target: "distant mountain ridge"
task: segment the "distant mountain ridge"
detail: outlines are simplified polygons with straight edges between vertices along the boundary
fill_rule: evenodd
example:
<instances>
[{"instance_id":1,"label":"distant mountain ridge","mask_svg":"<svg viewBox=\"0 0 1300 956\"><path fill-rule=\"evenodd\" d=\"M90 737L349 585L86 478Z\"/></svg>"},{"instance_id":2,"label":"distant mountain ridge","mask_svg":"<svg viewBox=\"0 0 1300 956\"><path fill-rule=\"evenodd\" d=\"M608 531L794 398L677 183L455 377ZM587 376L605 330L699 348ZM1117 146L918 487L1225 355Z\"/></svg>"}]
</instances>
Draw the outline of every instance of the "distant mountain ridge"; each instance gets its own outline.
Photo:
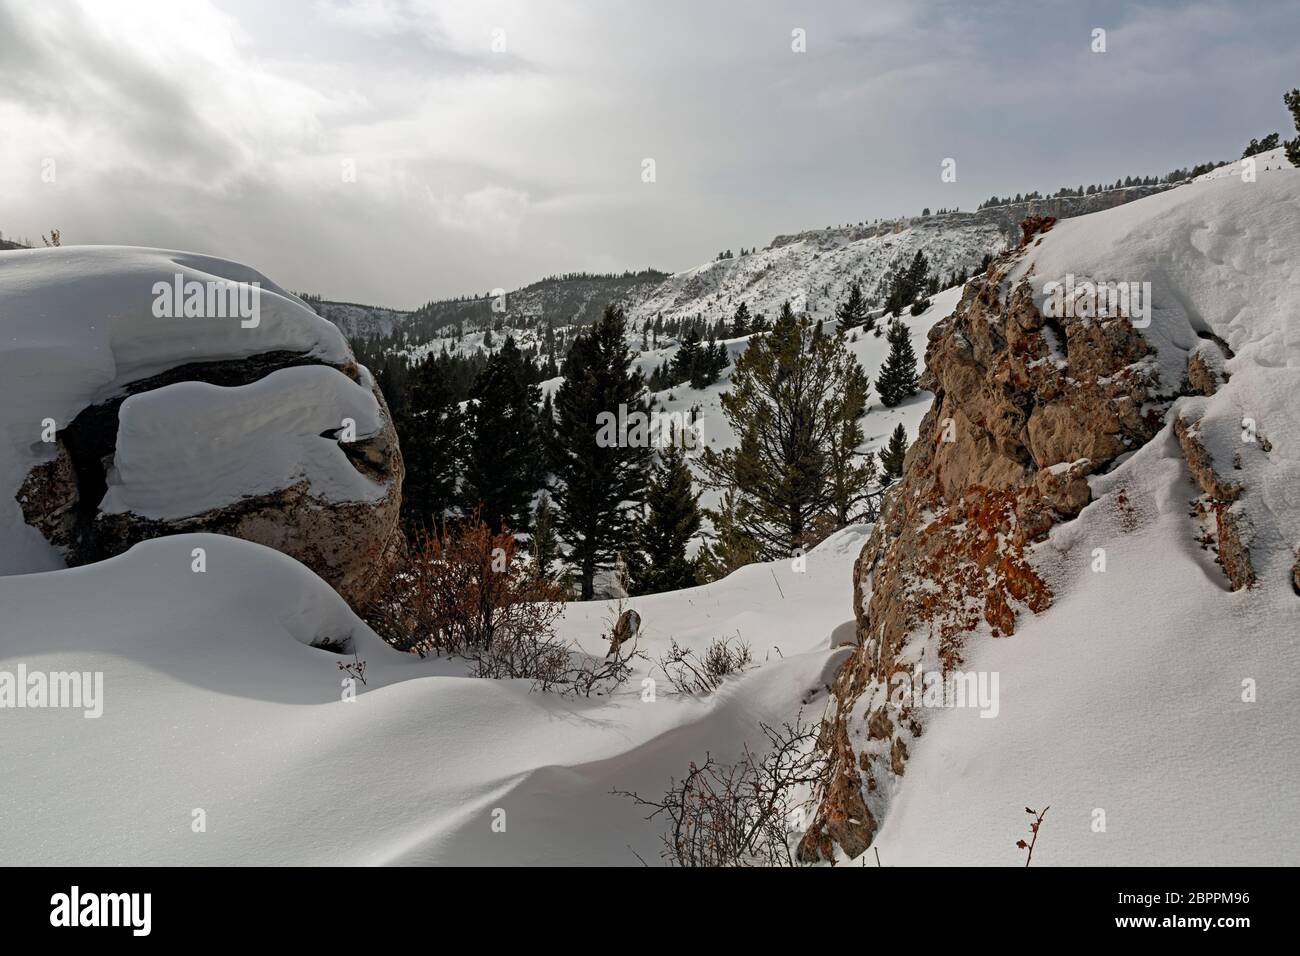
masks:
<instances>
[{"instance_id":1,"label":"distant mountain ridge","mask_svg":"<svg viewBox=\"0 0 1300 956\"><path fill-rule=\"evenodd\" d=\"M557 327L589 325L610 302L624 307L634 326L661 316L666 320L700 317L710 323L731 316L742 301L755 314L773 316L787 298L815 317L830 318L853 282L858 282L871 300L883 298L883 285L891 271L921 250L934 273L944 278L960 271L977 271L984 256L996 254L1019 241L1019 222L1032 215L1051 215L1061 220L1110 208L1175 187L1171 182L1111 189L1081 196L1056 196L986 207L975 212L949 212L776 235L767 247L670 274L651 269L619 275L574 274L547 278L495 298L488 295L436 301L411 312L309 298L318 311L351 338L388 338L399 331L410 346L445 337L450 327L478 332L491 324L523 329L551 322Z\"/></svg>"}]
</instances>

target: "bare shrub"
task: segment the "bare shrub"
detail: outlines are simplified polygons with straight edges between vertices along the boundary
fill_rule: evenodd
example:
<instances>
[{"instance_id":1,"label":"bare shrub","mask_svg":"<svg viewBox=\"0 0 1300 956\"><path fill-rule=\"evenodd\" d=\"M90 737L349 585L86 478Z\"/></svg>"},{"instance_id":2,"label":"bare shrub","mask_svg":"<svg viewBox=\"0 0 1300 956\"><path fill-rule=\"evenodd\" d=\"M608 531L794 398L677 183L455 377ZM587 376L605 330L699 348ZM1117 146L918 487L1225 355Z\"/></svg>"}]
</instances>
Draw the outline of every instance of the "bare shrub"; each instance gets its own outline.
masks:
<instances>
[{"instance_id":1,"label":"bare shrub","mask_svg":"<svg viewBox=\"0 0 1300 956\"><path fill-rule=\"evenodd\" d=\"M430 654L460 656L470 662L470 676L493 679L528 679L534 689L586 696L603 693L630 677L632 658L641 656L635 642L606 660L597 659L556 635L553 627L563 613L566 596L564 585L536 574L524 560L515 538L507 529L495 534L477 515L470 520L417 531L394 561L394 568L361 612L373 629L396 648L425 656Z\"/></svg>"},{"instance_id":2,"label":"bare shrub","mask_svg":"<svg viewBox=\"0 0 1300 956\"><path fill-rule=\"evenodd\" d=\"M780 729L759 725L770 746L760 757L747 746L737 764L721 765L709 753L702 764L691 763L687 775L679 782L674 779L662 797L650 800L628 791L613 791L650 810L646 819L665 818L670 825L662 837L661 857L669 866L731 867L794 865L792 845L809 802L797 799L799 791L820 780L827 766L826 756L816 747L817 728L797 718L795 724L784 724Z\"/></svg>"},{"instance_id":3,"label":"bare shrub","mask_svg":"<svg viewBox=\"0 0 1300 956\"><path fill-rule=\"evenodd\" d=\"M1045 807L1041 812L1025 807L1026 813L1034 817L1034 821L1030 824L1031 838L1027 844L1024 839L1017 840L1016 847L1027 851L1025 867L1029 867L1041 825L1046 814L1050 807Z\"/></svg>"},{"instance_id":4,"label":"bare shrub","mask_svg":"<svg viewBox=\"0 0 1300 956\"><path fill-rule=\"evenodd\" d=\"M337 662L338 669L348 674L351 678L360 682L363 686L367 683L365 678L366 662L359 659L355 653L353 654L354 660L352 663L344 662Z\"/></svg>"},{"instance_id":5,"label":"bare shrub","mask_svg":"<svg viewBox=\"0 0 1300 956\"><path fill-rule=\"evenodd\" d=\"M506 670L513 668L509 661L546 660L546 648L527 649L520 644L532 641L544 644L553 636L553 624L562 615L565 597L561 586L529 572L514 537L507 529L497 534L476 516L466 522L417 531L386 585L379 588L363 613L372 627L394 646L426 656L431 653L478 654L497 650Z\"/></svg>"},{"instance_id":6,"label":"bare shrub","mask_svg":"<svg viewBox=\"0 0 1300 956\"><path fill-rule=\"evenodd\" d=\"M669 649L657 662L672 687L678 692L684 694L702 694L712 692L720 686L726 676L744 670L752 661L751 647L738 636L734 638L718 638L709 644L702 657L671 639Z\"/></svg>"}]
</instances>

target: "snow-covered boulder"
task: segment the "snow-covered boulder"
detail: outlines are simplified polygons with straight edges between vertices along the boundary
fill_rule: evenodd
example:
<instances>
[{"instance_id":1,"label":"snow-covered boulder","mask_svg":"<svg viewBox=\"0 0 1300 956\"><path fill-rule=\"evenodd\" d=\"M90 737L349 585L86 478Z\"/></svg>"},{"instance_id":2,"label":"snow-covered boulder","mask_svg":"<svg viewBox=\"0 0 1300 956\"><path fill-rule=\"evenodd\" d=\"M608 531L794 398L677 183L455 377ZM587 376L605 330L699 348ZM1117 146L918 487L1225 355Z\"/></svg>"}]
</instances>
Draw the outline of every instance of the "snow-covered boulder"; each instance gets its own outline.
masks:
<instances>
[{"instance_id":1,"label":"snow-covered boulder","mask_svg":"<svg viewBox=\"0 0 1300 956\"><path fill-rule=\"evenodd\" d=\"M10 489L0 506L1 574L83 564L121 553L141 540L178 533L217 531L267 545L301 560L353 603L363 600L397 536L403 466L390 416L368 370L357 366L340 331L261 275L236 263L183 253L116 247L73 247L0 253L0 373L8 385L0 432L6 447L0 482Z\"/></svg>"}]
</instances>

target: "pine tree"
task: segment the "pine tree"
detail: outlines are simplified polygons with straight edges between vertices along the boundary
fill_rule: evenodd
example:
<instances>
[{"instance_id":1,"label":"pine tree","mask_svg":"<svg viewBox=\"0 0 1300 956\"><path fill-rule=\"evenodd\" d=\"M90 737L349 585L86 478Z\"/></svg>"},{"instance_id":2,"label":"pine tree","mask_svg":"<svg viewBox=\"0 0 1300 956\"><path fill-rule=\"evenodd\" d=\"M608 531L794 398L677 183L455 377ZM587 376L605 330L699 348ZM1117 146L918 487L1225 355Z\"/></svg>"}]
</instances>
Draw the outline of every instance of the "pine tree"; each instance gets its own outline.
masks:
<instances>
[{"instance_id":1,"label":"pine tree","mask_svg":"<svg viewBox=\"0 0 1300 956\"><path fill-rule=\"evenodd\" d=\"M701 515L698 507L699 493L693 490L692 477L683 452L674 435L651 471L645 498L647 514L638 531L638 553L633 568L633 593L646 594L692 587L697 584L697 562L687 557L687 547L701 526Z\"/></svg>"},{"instance_id":2,"label":"pine tree","mask_svg":"<svg viewBox=\"0 0 1300 956\"><path fill-rule=\"evenodd\" d=\"M402 492L403 519L409 527L428 527L444 518L453 505L457 495L461 453L464 447L464 422L459 406L436 362L431 358L425 360L413 370L409 395L401 412L394 414L394 422L398 435L406 471Z\"/></svg>"},{"instance_id":3,"label":"pine tree","mask_svg":"<svg viewBox=\"0 0 1300 956\"><path fill-rule=\"evenodd\" d=\"M544 458L554 438L555 428L555 416L552 395L548 392L544 397L537 418L539 440Z\"/></svg>"},{"instance_id":4,"label":"pine tree","mask_svg":"<svg viewBox=\"0 0 1300 956\"><path fill-rule=\"evenodd\" d=\"M882 478L883 483L888 485L902 476L905 455L908 448L907 433L905 427L900 422L892 433L886 447L880 454L880 461L883 473Z\"/></svg>"},{"instance_id":5,"label":"pine tree","mask_svg":"<svg viewBox=\"0 0 1300 956\"><path fill-rule=\"evenodd\" d=\"M874 323L868 317L868 308L859 283L855 281L852 285L847 300L838 306L836 314L841 330L846 330L860 325L869 330Z\"/></svg>"},{"instance_id":6,"label":"pine tree","mask_svg":"<svg viewBox=\"0 0 1300 956\"><path fill-rule=\"evenodd\" d=\"M528 383L527 361L517 347L512 336L507 336L500 350L493 354L475 381L466 411L467 450L462 495L466 514L481 508L481 518L496 534L504 529L523 530L528 526L532 496L541 483L540 465L542 453L537 420L537 409L541 400L540 387Z\"/></svg>"},{"instance_id":7,"label":"pine tree","mask_svg":"<svg viewBox=\"0 0 1300 956\"><path fill-rule=\"evenodd\" d=\"M865 438L859 421L865 415L869 389L869 380L854 355L843 349L840 357L845 367L840 376L843 384L835 414L835 426L831 432L828 453L831 496L836 528L843 528L857 518L860 505L867 500L870 487L875 478L876 466L872 452L862 453L858 451Z\"/></svg>"},{"instance_id":8,"label":"pine tree","mask_svg":"<svg viewBox=\"0 0 1300 956\"><path fill-rule=\"evenodd\" d=\"M736 310L733 317L731 333L732 337L741 337L749 334L751 330L751 317L746 304L743 300Z\"/></svg>"},{"instance_id":9,"label":"pine tree","mask_svg":"<svg viewBox=\"0 0 1300 956\"><path fill-rule=\"evenodd\" d=\"M909 266L896 268L889 278L889 288L886 298L886 311L893 316L899 316L903 310L909 308L923 292L928 280L928 262L921 251L917 250Z\"/></svg>"},{"instance_id":10,"label":"pine tree","mask_svg":"<svg viewBox=\"0 0 1300 956\"><path fill-rule=\"evenodd\" d=\"M910 339L910 331L904 323L896 320L890 323L887 334L890 351L877 376L876 390L885 407L895 407L907 398L916 394L918 390L917 360Z\"/></svg>"},{"instance_id":11,"label":"pine tree","mask_svg":"<svg viewBox=\"0 0 1300 956\"><path fill-rule=\"evenodd\" d=\"M1284 103L1292 116L1297 132L1300 132L1300 89L1295 89L1283 95ZM1285 143L1285 153L1289 161L1296 167L1300 167L1300 136Z\"/></svg>"},{"instance_id":12,"label":"pine tree","mask_svg":"<svg viewBox=\"0 0 1300 956\"><path fill-rule=\"evenodd\" d=\"M594 325L577 336L565 359L562 371L564 379L554 398L557 416L553 454L555 476L560 483L554 497L558 512L556 524L577 565L582 600L593 598L595 570L627 547L631 540L634 503L642 499L650 453L648 444L605 441L601 421L608 415L619 417L621 404L627 414L647 411L643 399L644 384L639 374L630 367L632 358L625 341L625 319L623 311L611 305Z\"/></svg>"},{"instance_id":13,"label":"pine tree","mask_svg":"<svg viewBox=\"0 0 1300 956\"><path fill-rule=\"evenodd\" d=\"M785 556L811 543L814 522L833 513L830 450L846 393L847 349L837 336L817 335L807 317L796 318L787 302L769 334L753 340L737 360L731 378L732 390L721 397L722 407L739 441L738 446L720 452L707 448L699 462L711 486L737 495L733 517L739 529L756 542L763 559Z\"/></svg>"},{"instance_id":14,"label":"pine tree","mask_svg":"<svg viewBox=\"0 0 1300 956\"><path fill-rule=\"evenodd\" d=\"M698 575L701 580L714 581L725 577L741 567L761 560L762 546L745 528L746 516L741 514L744 507L730 490L722 494L721 508L705 510L713 529L700 552L698 560Z\"/></svg>"},{"instance_id":15,"label":"pine tree","mask_svg":"<svg viewBox=\"0 0 1300 956\"><path fill-rule=\"evenodd\" d=\"M701 367L701 356L703 347L699 333L692 327L684 336L673 359L674 384L692 381L697 372Z\"/></svg>"},{"instance_id":16,"label":"pine tree","mask_svg":"<svg viewBox=\"0 0 1300 956\"><path fill-rule=\"evenodd\" d=\"M540 577L549 578L552 565L559 555L558 539L554 527L554 515L549 496L544 493L538 497L533 513L531 537L529 548L534 563L535 573Z\"/></svg>"}]
</instances>

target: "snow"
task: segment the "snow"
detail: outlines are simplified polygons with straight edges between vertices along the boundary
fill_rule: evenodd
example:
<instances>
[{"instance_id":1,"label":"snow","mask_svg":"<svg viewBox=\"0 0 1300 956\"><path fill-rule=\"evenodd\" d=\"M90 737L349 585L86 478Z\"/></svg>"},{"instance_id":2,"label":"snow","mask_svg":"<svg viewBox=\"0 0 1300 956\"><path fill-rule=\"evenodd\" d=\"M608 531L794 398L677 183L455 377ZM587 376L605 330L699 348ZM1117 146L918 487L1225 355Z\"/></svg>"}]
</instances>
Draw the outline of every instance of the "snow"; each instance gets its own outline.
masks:
<instances>
[{"instance_id":1,"label":"snow","mask_svg":"<svg viewBox=\"0 0 1300 956\"><path fill-rule=\"evenodd\" d=\"M613 696L576 700L529 691L527 682L468 679L464 661L418 660L381 644L327 586L295 561L259 545L216 535L182 535L148 541L117 558L79 569L0 579L0 669L103 671L104 715L90 721L74 710L3 710L0 854L10 864L169 864L596 863L637 865L635 854L657 861L659 828L611 787L658 793L706 750L733 760L745 739L758 743L758 722L791 719L806 700L814 717L851 627L851 568L867 529L841 531L810 553L803 573L790 561L748 567L711 586L628 601L644 617L642 648L655 658L673 639L700 652L713 637L739 635L753 647L755 666L705 698L680 697L660 681L654 703L641 700L647 663ZM560 632L602 657L615 606L599 602L569 605ZM339 656L309 645L322 640L347 641L368 667L355 702L341 700ZM192 572L192 550L206 549L206 573ZM494 834L492 810L506 810L507 831ZM206 833L190 829L195 809L206 813Z\"/></svg>"},{"instance_id":2,"label":"snow","mask_svg":"<svg viewBox=\"0 0 1300 956\"><path fill-rule=\"evenodd\" d=\"M278 370L254 383L230 389L199 382L183 382L128 397L120 407L117 449L101 511L107 513L130 512L156 519L185 517L305 481L310 495L332 502L378 501L388 492L385 484L368 479L349 461L337 439L327 433L343 428L343 419L351 419L356 440L364 440L383 429L381 414L373 394L328 366L301 366Z\"/></svg>"},{"instance_id":3,"label":"snow","mask_svg":"<svg viewBox=\"0 0 1300 956\"><path fill-rule=\"evenodd\" d=\"M256 278L246 267L181 253L110 248L0 252L0 384L0 608L0 670L102 672L103 716L87 720L79 709L0 709L0 857L10 864L632 864L657 860L659 826L611 788L657 794L707 751L728 762L770 722L819 717L852 634L852 568L869 528L841 530L797 562L752 565L705 587L626 601L643 616L643 650L654 659L674 640L699 652L714 638L736 636L752 645L755 665L705 697L676 696L660 679L653 703L642 698L647 662L613 695L579 700L531 692L526 682L467 679L464 661L416 659L383 645L328 586L294 560L259 545L213 534L150 540L113 559L69 571L20 516L12 496L27 469L50 453L38 439L41 418L64 423L80 409L165 366L288 348L338 362L347 350L337 330L264 280L262 324L152 319L150 287L178 270L190 277ZM1092 484L1095 501L1033 553L1057 598L1042 616L1024 615L1014 638L970 641L964 669L1000 674L997 718L955 707L932 714L892 792L877 846L883 864L1023 864L1024 807L1049 805L1034 864L1294 863L1300 850L1290 818L1300 799L1300 610L1289 577L1300 535L1300 408L1296 408L1300 290L1290 272L1300 257L1300 173L1269 169L1253 183L1222 175L1088 217L1059 222L1027 256L1035 286L1067 274L1153 283L1151 339L1170 395L1177 389L1189 352L1216 334L1231 345L1230 382L1211 398L1180 398L1170 414L1198 417L1207 450L1246 489L1237 507L1253 530L1258 587L1234 593L1195 536L1187 502L1198 496L1169 427ZM218 502L311 468L331 496L353 495L336 442L320 437L346 409L363 437L376 423L367 391L328 369L291 368L239 389L183 384L127 399L109 503L177 511ZM600 657L617 604L569 604L558 633ZM702 405L707 441L730 443L717 399L726 380L700 393L677 389L668 411ZM865 427L875 448L901 420L912 434L930 402L925 394L897 409L871 408ZM953 309L960 290L947 290L909 326L919 355L929 329ZM874 380L888 343L862 334L850 345ZM364 659L367 684L345 701L338 662ZM1115 503L1122 488L1138 518L1131 529ZM1241 442L1244 418L1268 441ZM1244 680L1258 682L1258 701L1242 701ZM311 645L344 644L345 657Z\"/></svg>"},{"instance_id":4,"label":"snow","mask_svg":"<svg viewBox=\"0 0 1300 956\"><path fill-rule=\"evenodd\" d=\"M924 252L932 272L944 278L959 270L977 271L984 254L1005 249L1006 239L998 225L936 217L893 228L878 226L879 235L861 235L864 229L851 227L807 233L773 242L769 247L736 258L712 262L670 276L646 298L629 306L628 315L633 321L650 320L661 314L665 321L703 316L706 321L731 317L743 300L751 313L774 321L786 299L816 318L832 319L836 306L847 297L852 283L857 281L869 299L892 269L908 264L917 250Z\"/></svg>"},{"instance_id":5,"label":"snow","mask_svg":"<svg viewBox=\"0 0 1300 956\"><path fill-rule=\"evenodd\" d=\"M1023 615L1014 638L971 641L964 670L1001 673L999 718L985 721L975 710L944 710L931 717L892 799L876 845L885 865L1022 865L1025 853L1013 844L1029 830L1024 808L1050 805L1034 853L1034 865L1282 865L1300 859L1300 840L1291 819L1300 791L1300 605L1289 580L1300 538L1300 353L1300 290L1291 269L1300 258L1300 172L1272 170L1252 183L1216 176L1109 211L1056 224L1029 257L1036 283L1065 274L1152 281L1156 308L1147 336L1160 351L1159 363L1174 390L1199 331L1212 332L1232 345L1231 380L1211 398L1181 398L1169 415L1203 416L1200 432L1222 473L1246 486L1237 510L1252 524L1257 587L1233 593L1210 553L1197 546L1188 503L1198 495L1169 426L1109 474L1091 479L1095 499L1075 521L1057 527L1033 557L1056 593L1055 605L1041 616ZM1126 532L1114 498L1123 488L1137 515L1137 527ZM1241 439L1243 418L1253 419L1273 450ZM1247 680L1257 683L1257 701L1243 701ZM1105 572L1094 571L1097 548L1105 549Z\"/></svg>"},{"instance_id":6,"label":"snow","mask_svg":"<svg viewBox=\"0 0 1300 956\"><path fill-rule=\"evenodd\" d=\"M303 353L322 362L342 364L352 357L340 332L291 295L248 266L191 253L124 247L68 247L0 252L0 378L5 396L0 405L0 575L62 568L62 558L22 517L15 495L31 467L54 456L54 444L42 441L43 422L50 418L60 430L83 408L121 393L129 383L185 363L243 358L276 349ZM248 328L237 318L155 318L155 282L171 283L178 273L187 281L260 282L260 322Z\"/></svg>"},{"instance_id":7,"label":"snow","mask_svg":"<svg viewBox=\"0 0 1300 956\"><path fill-rule=\"evenodd\" d=\"M1253 157L1256 175L1262 172L1292 169L1291 165L1285 154L1285 146L1257 154ZM1228 178L1240 179L1243 173L1248 167L1247 160L1245 158L1227 163L1199 176L1195 177L1194 182L1200 182Z\"/></svg>"},{"instance_id":8,"label":"snow","mask_svg":"<svg viewBox=\"0 0 1300 956\"><path fill-rule=\"evenodd\" d=\"M888 318L877 321L881 336L856 329L856 341L852 331L841 332L851 353L858 359L872 384L867 413L861 421L864 434L863 451L879 451L887 444L890 434L901 422L912 441L918 432L920 423L931 403L933 394L923 391L892 409L882 405L874 390L874 381L889 352L889 345L884 332ZM683 385L652 394L658 411L672 415L686 416L694 410L703 442L699 449L690 453L689 458L706 447L719 451L737 446L739 440L731 428L721 405L721 395L728 391L736 357L744 351L752 337L724 340L733 362L716 383L699 391ZM901 320L908 327L919 367L926 348L930 329L953 311L961 296L961 287L954 287L932 296L930 306L919 316L904 315ZM642 353L637 366L647 373L673 357L676 345ZM721 493L706 488L701 495L702 506L715 507L720 503ZM837 323L831 320L825 326L828 331L837 331Z\"/></svg>"}]
</instances>

